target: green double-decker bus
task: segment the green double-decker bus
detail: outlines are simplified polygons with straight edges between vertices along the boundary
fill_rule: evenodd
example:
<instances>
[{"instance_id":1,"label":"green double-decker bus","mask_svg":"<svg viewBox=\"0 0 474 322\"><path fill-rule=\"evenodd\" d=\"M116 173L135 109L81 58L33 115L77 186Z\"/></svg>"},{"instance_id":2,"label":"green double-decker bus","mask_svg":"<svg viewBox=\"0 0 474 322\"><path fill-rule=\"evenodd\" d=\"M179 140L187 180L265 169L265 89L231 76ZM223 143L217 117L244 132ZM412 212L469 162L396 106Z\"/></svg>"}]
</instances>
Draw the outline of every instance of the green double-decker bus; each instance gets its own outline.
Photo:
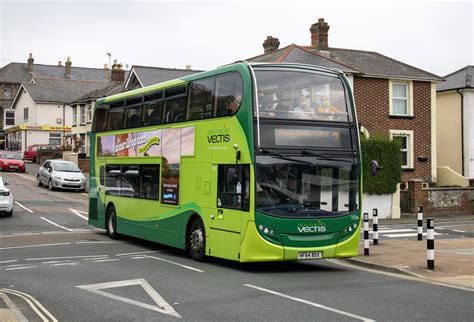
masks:
<instances>
[{"instance_id":1,"label":"green double-decker bus","mask_svg":"<svg viewBox=\"0 0 474 322\"><path fill-rule=\"evenodd\" d=\"M301 64L257 64L241 61L209 71L99 99L95 107L91 139L89 224L105 229L111 238L123 234L187 250L195 260L203 260L207 255L243 262L300 260L357 256L361 221L361 162L358 126L350 82L341 71Z\"/></svg>"}]
</instances>

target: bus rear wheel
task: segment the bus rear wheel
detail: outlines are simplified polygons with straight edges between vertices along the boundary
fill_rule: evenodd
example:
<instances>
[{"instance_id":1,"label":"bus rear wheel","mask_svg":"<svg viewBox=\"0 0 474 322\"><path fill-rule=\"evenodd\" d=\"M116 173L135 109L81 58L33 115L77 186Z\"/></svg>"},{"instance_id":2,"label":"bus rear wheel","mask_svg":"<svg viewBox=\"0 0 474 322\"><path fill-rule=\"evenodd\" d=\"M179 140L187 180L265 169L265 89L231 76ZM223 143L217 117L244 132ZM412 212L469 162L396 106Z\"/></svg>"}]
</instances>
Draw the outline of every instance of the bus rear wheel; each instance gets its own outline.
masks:
<instances>
[{"instance_id":1,"label":"bus rear wheel","mask_svg":"<svg viewBox=\"0 0 474 322\"><path fill-rule=\"evenodd\" d=\"M199 261L203 261L205 258L206 240L206 236L203 222L199 217L192 222L189 232L188 237L188 247L191 256L194 260Z\"/></svg>"},{"instance_id":2,"label":"bus rear wheel","mask_svg":"<svg viewBox=\"0 0 474 322\"><path fill-rule=\"evenodd\" d=\"M115 207L113 206L112 206L108 208L107 213L106 227L107 235L112 239L116 239L117 237L116 222L117 220Z\"/></svg>"}]
</instances>

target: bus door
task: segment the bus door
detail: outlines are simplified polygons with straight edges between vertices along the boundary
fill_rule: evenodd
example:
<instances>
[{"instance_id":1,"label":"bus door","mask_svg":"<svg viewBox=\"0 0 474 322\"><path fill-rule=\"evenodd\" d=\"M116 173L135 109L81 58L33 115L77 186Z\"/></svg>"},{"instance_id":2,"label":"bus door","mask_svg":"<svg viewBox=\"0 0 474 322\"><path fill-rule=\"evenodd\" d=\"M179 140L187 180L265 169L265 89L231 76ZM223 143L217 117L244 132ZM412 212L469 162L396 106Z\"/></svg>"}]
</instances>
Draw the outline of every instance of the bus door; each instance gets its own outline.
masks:
<instances>
[{"instance_id":1,"label":"bus door","mask_svg":"<svg viewBox=\"0 0 474 322\"><path fill-rule=\"evenodd\" d=\"M211 195L214 196L211 200L211 217L209 228L209 249L210 255L235 260L239 260L240 254L240 245L242 229L242 221L248 217L249 206L250 168L248 164L216 164L212 165L211 178Z\"/></svg>"},{"instance_id":2,"label":"bus door","mask_svg":"<svg viewBox=\"0 0 474 322\"><path fill-rule=\"evenodd\" d=\"M105 228L105 170L105 161L101 160L97 163L98 167L96 169L96 177L91 177L89 182L90 188L90 193L89 216L89 221L93 221L96 226L103 228Z\"/></svg>"}]
</instances>

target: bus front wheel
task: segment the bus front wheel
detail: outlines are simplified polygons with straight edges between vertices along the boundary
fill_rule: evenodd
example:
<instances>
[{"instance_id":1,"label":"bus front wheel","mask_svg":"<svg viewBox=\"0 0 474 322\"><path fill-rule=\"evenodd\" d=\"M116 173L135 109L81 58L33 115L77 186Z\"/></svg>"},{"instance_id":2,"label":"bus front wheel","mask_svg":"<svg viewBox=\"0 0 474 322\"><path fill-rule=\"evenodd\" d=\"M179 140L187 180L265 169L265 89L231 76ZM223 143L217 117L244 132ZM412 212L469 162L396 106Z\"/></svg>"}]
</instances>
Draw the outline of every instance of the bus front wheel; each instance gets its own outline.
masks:
<instances>
[{"instance_id":1,"label":"bus front wheel","mask_svg":"<svg viewBox=\"0 0 474 322\"><path fill-rule=\"evenodd\" d=\"M113 206L112 206L108 208L107 213L107 218L106 227L107 235L112 239L117 239L116 222L117 220L115 207Z\"/></svg>"},{"instance_id":2,"label":"bus front wheel","mask_svg":"<svg viewBox=\"0 0 474 322\"><path fill-rule=\"evenodd\" d=\"M203 261L205 257L206 241L206 237L205 232L204 225L201 219L197 218L192 222L188 237L188 247L191 256L194 260L199 261Z\"/></svg>"}]
</instances>

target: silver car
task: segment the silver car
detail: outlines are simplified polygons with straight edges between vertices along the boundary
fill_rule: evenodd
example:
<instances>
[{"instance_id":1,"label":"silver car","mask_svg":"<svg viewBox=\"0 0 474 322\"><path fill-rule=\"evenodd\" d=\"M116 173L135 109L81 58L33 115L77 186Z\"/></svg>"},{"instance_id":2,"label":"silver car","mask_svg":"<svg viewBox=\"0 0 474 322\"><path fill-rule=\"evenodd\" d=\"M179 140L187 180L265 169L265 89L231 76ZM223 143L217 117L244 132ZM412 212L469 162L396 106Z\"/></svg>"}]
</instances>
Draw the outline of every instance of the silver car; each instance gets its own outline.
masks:
<instances>
[{"instance_id":1,"label":"silver car","mask_svg":"<svg viewBox=\"0 0 474 322\"><path fill-rule=\"evenodd\" d=\"M84 192L86 188L86 178L76 164L72 162L58 159L56 160L46 160L40 168L37 177L38 186L47 185L50 191L57 188L71 190L77 190L81 192Z\"/></svg>"}]
</instances>

